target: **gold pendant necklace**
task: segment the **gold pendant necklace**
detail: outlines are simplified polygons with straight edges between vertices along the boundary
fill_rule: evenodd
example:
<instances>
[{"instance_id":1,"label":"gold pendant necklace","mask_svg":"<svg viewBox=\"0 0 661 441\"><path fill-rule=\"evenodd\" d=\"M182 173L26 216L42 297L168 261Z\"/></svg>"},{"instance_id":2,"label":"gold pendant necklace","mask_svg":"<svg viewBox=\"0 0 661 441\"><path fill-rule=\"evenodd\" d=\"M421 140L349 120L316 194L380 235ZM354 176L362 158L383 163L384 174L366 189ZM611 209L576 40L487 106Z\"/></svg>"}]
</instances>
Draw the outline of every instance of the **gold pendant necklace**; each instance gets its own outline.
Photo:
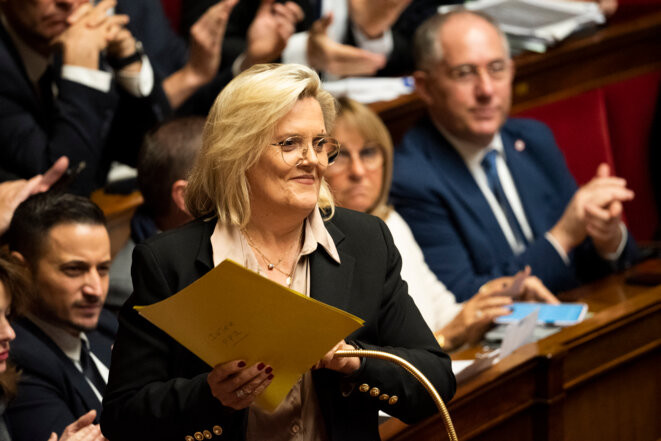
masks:
<instances>
[{"instance_id":1,"label":"gold pendant necklace","mask_svg":"<svg viewBox=\"0 0 661 441\"><path fill-rule=\"evenodd\" d=\"M266 264L267 269L270 271L275 270L287 277L286 282L287 287L291 287L293 281L293 277L297 262L297 259L294 260L292 267L289 273L282 271L278 266L282 261L284 259L280 258L276 263L272 263L266 256L255 244L245 229L242 230L242 231L248 243L259 255L263 259Z\"/></svg>"}]
</instances>

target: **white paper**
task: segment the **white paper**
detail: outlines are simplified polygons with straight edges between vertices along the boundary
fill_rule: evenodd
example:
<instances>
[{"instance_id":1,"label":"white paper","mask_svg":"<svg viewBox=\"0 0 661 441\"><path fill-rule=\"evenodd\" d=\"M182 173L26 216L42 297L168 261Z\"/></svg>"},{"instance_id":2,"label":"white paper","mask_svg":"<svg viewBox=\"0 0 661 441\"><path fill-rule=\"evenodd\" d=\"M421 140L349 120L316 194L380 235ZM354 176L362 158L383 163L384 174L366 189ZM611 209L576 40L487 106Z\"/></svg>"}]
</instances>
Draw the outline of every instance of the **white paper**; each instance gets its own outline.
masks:
<instances>
[{"instance_id":1,"label":"white paper","mask_svg":"<svg viewBox=\"0 0 661 441\"><path fill-rule=\"evenodd\" d=\"M366 104L379 101L387 101L392 100L402 95L411 94L414 90L414 83L412 77L380 77L376 78L351 77L333 81L325 81L322 87L336 97L345 96L362 103Z\"/></svg>"}]
</instances>

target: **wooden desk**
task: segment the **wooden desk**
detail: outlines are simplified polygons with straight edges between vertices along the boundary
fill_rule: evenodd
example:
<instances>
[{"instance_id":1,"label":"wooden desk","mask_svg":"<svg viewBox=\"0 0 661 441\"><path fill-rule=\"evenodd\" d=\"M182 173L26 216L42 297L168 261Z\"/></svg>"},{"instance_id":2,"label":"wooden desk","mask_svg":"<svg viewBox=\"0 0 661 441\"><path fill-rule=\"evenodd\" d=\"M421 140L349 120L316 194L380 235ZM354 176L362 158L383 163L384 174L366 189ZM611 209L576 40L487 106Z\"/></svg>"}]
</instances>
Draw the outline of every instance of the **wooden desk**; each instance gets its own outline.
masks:
<instances>
[{"instance_id":1,"label":"wooden desk","mask_svg":"<svg viewBox=\"0 0 661 441\"><path fill-rule=\"evenodd\" d=\"M513 114L535 106L555 101L628 78L661 69L661 5L621 5L617 12L604 27L571 37L542 54L526 53L515 57L516 72L513 88ZM426 112L423 103L414 93L391 101L374 103L369 106L380 115L390 130L394 142L398 143L402 135Z\"/></svg>"},{"instance_id":2,"label":"wooden desk","mask_svg":"<svg viewBox=\"0 0 661 441\"><path fill-rule=\"evenodd\" d=\"M661 438L661 314L661 285L654 288L624 284L625 274L611 276L595 284L577 289L560 296L565 301L585 301L595 315L576 326L567 328L543 340L520 348L507 358L459 386L455 397L448 406L460 440L484 440L587 441L592 440L653 441ZM418 425L409 427L392 418L381 426L383 440L438 440L443 432L440 417L433 417ZM636 267L661 274L661 260L653 260ZM454 356L459 359L472 353L465 351Z\"/></svg>"}]
</instances>

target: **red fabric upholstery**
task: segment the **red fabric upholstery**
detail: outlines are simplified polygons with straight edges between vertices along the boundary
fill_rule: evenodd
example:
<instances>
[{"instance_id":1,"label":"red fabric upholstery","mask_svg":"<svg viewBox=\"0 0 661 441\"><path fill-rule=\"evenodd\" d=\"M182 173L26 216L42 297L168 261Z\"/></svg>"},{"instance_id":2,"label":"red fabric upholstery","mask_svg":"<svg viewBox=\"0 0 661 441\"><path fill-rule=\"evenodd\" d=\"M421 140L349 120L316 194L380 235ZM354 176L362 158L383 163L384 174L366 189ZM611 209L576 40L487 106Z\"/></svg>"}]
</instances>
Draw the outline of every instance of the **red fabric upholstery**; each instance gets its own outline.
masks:
<instances>
[{"instance_id":1,"label":"red fabric upholstery","mask_svg":"<svg viewBox=\"0 0 661 441\"><path fill-rule=\"evenodd\" d=\"M635 199L625 205L629 228L638 240L651 240L659 221L651 183L649 162L650 134L661 78L661 72L655 72L622 82L606 86L604 90L605 100L614 158L618 175L627 179L628 186L636 192Z\"/></svg>"},{"instance_id":2,"label":"red fabric upholstery","mask_svg":"<svg viewBox=\"0 0 661 441\"><path fill-rule=\"evenodd\" d=\"M613 169L613 159L603 92L600 88L570 98L525 111L517 116L524 116L539 120L547 124L553 132L559 147L563 151L569 168L579 185L586 183L593 177L599 164L606 161Z\"/></svg>"},{"instance_id":3,"label":"red fabric upholstery","mask_svg":"<svg viewBox=\"0 0 661 441\"><path fill-rule=\"evenodd\" d=\"M613 174L627 179L627 184L636 194L635 200L625 204L625 219L632 234L639 241L651 240L659 222L658 209L655 205L649 166L649 140L661 76L659 71L581 94L571 98L528 110L517 115L534 118L544 122L550 126L562 151L565 155L570 170L580 186L593 177L599 163L605 162L611 165Z\"/></svg>"},{"instance_id":4,"label":"red fabric upholstery","mask_svg":"<svg viewBox=\"0 0 661 441\"><path fill-rule=\"evenodd\" d=\"M182 0L160 0L164 11L168 19L173 30L177 33L179 33L180 20L181 8Z\"/></svg>"}]
</instances>

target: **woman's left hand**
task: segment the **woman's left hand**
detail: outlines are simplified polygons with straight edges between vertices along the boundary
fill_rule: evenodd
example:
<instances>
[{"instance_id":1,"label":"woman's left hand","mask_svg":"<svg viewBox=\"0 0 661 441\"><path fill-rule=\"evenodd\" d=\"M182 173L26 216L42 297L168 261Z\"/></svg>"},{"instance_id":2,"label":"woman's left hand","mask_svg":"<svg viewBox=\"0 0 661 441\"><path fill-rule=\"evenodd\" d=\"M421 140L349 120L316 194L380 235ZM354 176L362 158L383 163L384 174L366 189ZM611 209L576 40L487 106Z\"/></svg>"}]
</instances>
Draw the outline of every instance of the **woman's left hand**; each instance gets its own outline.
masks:
<instances>
[{"instance_id":1,"label":"woman's left hand","mask_svg":"<svg viewBox=\"0 0 661 441\"><path fill-rule=\"evenodd\" d=\"M348 344L343 340L342 340L326 353L323 358L316 363L313 369L320 369L324 368L340 372L348 376L360 368L360 359L357 357L350 357L334 358L335 353L339 350L355 350L356 348Z\"/></svg>"},{"instance_id":2,"label":"woman's left hand","mask_svg":"<svg viewBox=\"0 0 661 441\"><path fill-rule=\"evenodd\" d=\"M558 299L553 295L538 277L530 275L531 271L530 266L526 266L525 269L520 271L513 276L501 277L493 280L487 283L480 288L480 292L486 292L490 295L504 295L512 297L516 301L534 301L555 304L560 303Z\"/></svg>"}]
</instances>

